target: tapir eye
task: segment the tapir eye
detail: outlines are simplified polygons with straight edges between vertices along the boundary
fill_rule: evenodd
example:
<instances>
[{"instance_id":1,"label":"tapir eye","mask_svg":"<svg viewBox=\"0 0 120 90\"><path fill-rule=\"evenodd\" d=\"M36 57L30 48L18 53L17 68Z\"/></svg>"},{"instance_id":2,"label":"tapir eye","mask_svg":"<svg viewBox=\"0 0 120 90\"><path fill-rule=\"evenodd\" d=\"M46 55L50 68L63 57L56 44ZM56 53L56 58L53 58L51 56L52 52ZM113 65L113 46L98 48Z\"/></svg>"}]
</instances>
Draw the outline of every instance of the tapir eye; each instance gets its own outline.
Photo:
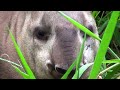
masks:
<instances>
[{"instance_id":1,"label":"tapir eye","mask_svg":"<svg viewBox=\"0 0 120 90\"><path fill-rule=\"evenodd\" d=\"M49 30L45 30L49 28L46 28L36 27L34 31L34 34L37 39L47 41L50 35L50 34Z\"/></svg>"}]
</instances>

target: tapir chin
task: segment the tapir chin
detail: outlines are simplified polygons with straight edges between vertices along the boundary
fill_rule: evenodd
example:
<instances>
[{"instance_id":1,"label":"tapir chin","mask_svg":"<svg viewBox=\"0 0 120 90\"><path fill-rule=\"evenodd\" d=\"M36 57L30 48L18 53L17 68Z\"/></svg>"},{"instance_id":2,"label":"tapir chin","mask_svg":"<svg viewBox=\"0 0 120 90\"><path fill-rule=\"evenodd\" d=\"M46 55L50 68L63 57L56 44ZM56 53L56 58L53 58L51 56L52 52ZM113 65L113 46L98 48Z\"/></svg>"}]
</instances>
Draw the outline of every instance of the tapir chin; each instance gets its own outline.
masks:
<instances>
[{"instance_id":1,"label":"tapir chin","mask_svg":"<svg viewBox=\"0 0 120 90\"><path fill-rule=\"evenodd\" d=\"M64 16L61 16L59 12L55 11L0 11L0 58L6 59L14 62L18 64L21 64L20 59L15 49L9 33L6 29L7 26L13 34L15 38L17 43L21 50L27 62L34 74L37 79L60 79L66 71L74 61L78 55L84 36L84 32L83 32L77 28L63 17ZM90 11L63 11L64 13L77 21L83 25L97 35L98 35L98 33L95 21ZM80 66L93 62L98 48L99 46L99 41L98 41L87 35L86 41L85 42L85 46L82 59ZM0 78L3 79L22 79L22 76L19 75L11 65L10 63L3 61L0 60ZM90 67L82 76L81 78L86 80L88 76L91 69ZM68 78L72 77L75 71L75 68L74 68Z\"/></svg>"}]
</instances>

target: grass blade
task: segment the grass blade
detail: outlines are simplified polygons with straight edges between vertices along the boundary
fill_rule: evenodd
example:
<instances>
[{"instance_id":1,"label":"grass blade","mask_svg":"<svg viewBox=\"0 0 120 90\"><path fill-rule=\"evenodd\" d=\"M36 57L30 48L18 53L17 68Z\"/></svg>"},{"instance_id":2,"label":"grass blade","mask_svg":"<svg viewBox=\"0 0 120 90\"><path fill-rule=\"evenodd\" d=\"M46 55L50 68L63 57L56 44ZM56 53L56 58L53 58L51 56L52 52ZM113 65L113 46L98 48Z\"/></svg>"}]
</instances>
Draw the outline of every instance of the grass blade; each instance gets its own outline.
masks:
<instances>
[{"instance_id":1,"label":"grass blade","mask_svg":"<svg viewBox=\"0 0 120 90\"><path fill-rule=\"evenodd\" d=\"M100 26L101 20L103 18L104 12L105 11L103 11L99 21L98 22L98 26Z\"/></svg>"},{"instance_id":2,"label":"grass blade","mask_svg":"<svg viewBox=\"0 0 120 90\"><path fill-rule=\"evenodd\" d=\"M99 11L93 11L92 14L94 18L95 18L95 17Z\"/></svg>"},{"instance_id":3,"label":"grass blade","mask_svg":"<svg viewBox=\"0 0 120 90\"><path fill-rule=\"evenodd\" d=\"M62 77L61 79L67 79L68 76L74 67L76 63L76 72L78 69L78 73L79 71L79 66L83 55L84 45L86 39L86 35L85 33L84 39L82 45L80 49L80 51L77 58L72 64L66 72ZM79 73L78 74L79 77Z\"/></svg>"},{"instance_id":4,"label":"grass blade","mask_svg":"<svg viewBox=\"0 0 120 90\"><path fill-rule=\"evenodd\" d=\"M104 29L107 25L109 20L106 20L102 26L100 27L98 31L99 33L100 34Z\"/></svg>"},{"instance_id":5,"label":"grass blade","mask_svg":"<svg viewBox=\"0 0 120 90\"><path fill-rule=\"evenodd\" d=\"M108 72L105 78L106 79L111 79L113 75L119 71L120 71L120 63L117 63L113 65L106 69L109 69L106 71L111 70L112 70L112 72Z\"/></svg>"},{"instance_id":6,"label":"grass blade","mask_svg":"<svg viewBox=\"0 0 120 90\"><path fill-rule=\"evenodd\" d=\"M111 60L105 60L101 63L120 63L120 59L113 59Z\"/></svg>"},{"instance_id":7,"label":"grass blade","mask_svg":"<svg viewBox=\"0 0 120 90\"><path fill-rule=\"evenodd\" d=\"M74 67L76 63L77 60L76 59L68 69L65 74L60 78L62 79L67 79L68 76Z\"/></svg>"},{"instance_id":8,"label":"grass blade","mask_svg":"<svg viewBox=\"0 0 120 90\"><path fill-rule=\"evenodd\" d=\"M80 51L77 57L77 63L76 63L76 72L75 73L77 73L77 78L79 78L79 67L80 67L80 64L82 60L83 52L84 51L84 44L85 44L85 40L86 40L86 34L85 34L81 47L80 47ZM78 72L78 73L77 73Z\"/></svg>"},{"instance_id":9,"label":"grass blade","mask_svg":"<svg viewBox=\"0 0 120 90\"><path fill-rule=\"evenodd\" d=\"M59 11L60 14L62 15L70 22L78 28L90 36L96 39L101 41L101 39L95 34L91 32L91 31L81 24L70 17L63 13L64 12Z\"/></svg>"},{"instance_id":10,"label":"grass blade","mask_svg":"<svg viewBox=\"0 0 120 90\"><path fill-rule=\"evenodd\" d=\"M106 26L105 32L102 39L100 46L100 49L99 47L98 52L95 58L95 60L94 64L90 73L89 79L96 79L100 69L101 65L106 53L111 40L112 36L114 32L117 21L119 15L119 11L113 11L109 22L108 23L107 28Z\"/></svg>"},{"instance_id":11,"label":"grass blade","mask_svg":"<svg viewBox=\"0 0 120 90\"><path fill-rule=\"evenodd\" d=\"M95 19L97 19L95 18L99 15L100 11L93 11L92 14Z\"/></svg>"},{"instance_id":12,"label":"grass blade","mask_svg":"<svg viewBox=\"0 0 120 90\"><path fill-rule=\"evenodd\" d=\"M77 71L77 73L74 74L74 76L72 77L72 79L77 79L77 75L79 73L79 79L85 71L85 70L87 70L91 65L93 65L93 63L88 63L88 64L83 65L82 67L79 68L79 70ZM79 72L78 72L79 71Z\"/></svg>"},{"instance_id":13,"label":"grass blade","mask_svg":"<svg viewBox=\"0 0 120 90\"><path fill-rule=\"evenodd\" d=\"M77 22L75 20L70 18L69 16L66 15L64 13L59 11L59 12L61 15L64 16L67 20L70 21L72 24L75 25L76 27L79 27L79 29L81 29L84 32L91 32L92 34L95 34L88 30L86 27L83 26L84 28L81 28L82 25ZM108 47L109 52L111 53L113 56L119 59L119 57L115 54L111 48ZM94 38L93 36L91 36L91 34L87 33L86 34L89 34L90 36ZM119 65L116 64L113 68L116 66L118 67ZM97 39L97 40L100 40L101 41L101 39ZM85 29L85 31L83 30L82 29ZM99 12L98 14L101 13ZM76 24L76 23L78 23ZM79 26L80 25L80 26ZM95 35L94 35L95 36ZM96 39L96 38L95 38ZM115 69L116 70L116 69ZM118 69L117 70L118 70Z\"/></svg>"},{"instance_id":14,"label":"grass blade","mask_svg":"<svg viewBox=\"0 0 120 90\"><path fill-rule=\"evenodd\" d=\"M30 79L28 74L27 74L23 72L17 67L14 65L12 65L19 74L25 79Z\"/></svg>"},{"instance_id":15,"label":"grass blade","mask_svg":"<svg viewBox=\"0 0 120 90\"><path fill-rule=\"evenodd\" d=\"M14 44L14 46L17 52L20 59L25 70L30 77L31 79L35 79L35 77L33 73L27 63L19 47L16 42L14 37L11 31L8 29L10 36Z\"/></svg>"},{"instance_id":16,"label":"grass blade","mask_svg":"<svg viewBox=\"0 0 120 90\"><path fill-rule=\"evenodd\" d=\"M111 79L112 77L115 73L114 71L113 73L114 69L116 69L117 66L117 71L120 70L120 67L118 67L120 64L118 63L117 63L113 65L100 72L98 75L101 75L106 72L108 73L107 74L105 78L103 79ZM108 71L110 72L107 72L107 71Z\"/></svg>"},{"instance_id":17,"label":"grass blade","mask_svg":"<svg viewBox=\"0 0 120 90\"><path fill-rule=\"evenodd\" d=\"M16 63L9 60L3 59L4 58L0 58L0 60L4 61L17 66L23 68L22 66Z\"/></svg>"},{"instance_id":18,"label":"grass blade","mask_svg":"<svg viewBox=\"0 0 120 90\"><path fill-rule=\"evenodd\" d=\"M88 35L100 41L102 40L97 36L97 35L93 33L88 29L73 19L62 12L60 10L59 13L63 16L70 22L78 28L84 32ZM113 50L108 47L108 49L110 52L110 54L111 52L113 56L115 56L119 57L112 51Z\"/></svg>"}]
</instances>

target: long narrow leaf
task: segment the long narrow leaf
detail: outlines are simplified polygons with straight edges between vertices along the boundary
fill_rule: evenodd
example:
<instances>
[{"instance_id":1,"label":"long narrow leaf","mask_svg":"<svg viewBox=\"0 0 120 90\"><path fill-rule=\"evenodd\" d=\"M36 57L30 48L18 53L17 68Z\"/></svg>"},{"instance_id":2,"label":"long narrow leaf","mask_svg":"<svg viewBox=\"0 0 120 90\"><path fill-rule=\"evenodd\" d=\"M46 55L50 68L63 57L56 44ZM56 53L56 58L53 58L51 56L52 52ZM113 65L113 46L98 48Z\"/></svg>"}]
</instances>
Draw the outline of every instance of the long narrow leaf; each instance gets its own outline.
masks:
<instances>
[{"instance_id":1,"label":"long narrow leaf","mask_svg":"<svg viewBox=\"0 0 120 90\"><path fill-rule=\"evenodd\" d=\"M120 59L113 59L111 60L105 60L101 63L120 63Z\"/></svg>"},{"instance_id":2,"label":"long narrow leaf","mask_svg":"<svg viewBox=\"0 0 120 90\"><path fill-rule=\"evenodd\" d=\"M112 14L109 22L106 29L105 28L105 33L104 34L101 42L100 47L98 50L98 52L95 59L95 62L92 69L90 74L89 79L96 79L100 69L101 65L106 53L110 42L115 29L115 28L119 14L119 11L113 11L113 13Z\"/></svg>"},{"instance_id":3,"label":"long narrow leaf","mask_svg":"<svg viewBox=\"0 0 120 90\"><path fill-rule=\"evenodd\" d=\"M88 29L82 25L78 22L73 19L62 12L60 11L58 12L62 15L69 21L78 28L90 36L94 37L96 39L101 41L101 40L98 36L94 34Z\"/></svg>"},{"instance_id":4,"label":"long narrow leaf","mask_svg":"<svg viewBox=\"0 0 120 90\"><path fill-rule=\"evenodd\" d=\"M19 74L25 79L30 79L28 74L27 74L23 72L17 67L14 65L12 65Z\"/></svg>"},{"instance_id":5,"label":"long narrow leaf","mask_svg":"<svg viewBox=\"0 0 120 90\"><path fill-rule=\"evenodd\" d=\"M4 58L0 58L0 60L4 61L17 66L23 68L22 66L16 63L9 60L3 59Z\"/></svg>"},{"instance_id":6,"label":"long narrow leaf","mask_svg":"<svg viewBox=\"0 0 120 90\"><path fill-rule=\"evenodd\" d=\"M99 33L100 34L104 29L107 25L109 20L106 20L102 26L100 27L98 31Z\"/></svg>"},{"instance_id":7,"label":"long narrow leaf","mask_svg":"<svg viewBox=\"0 0 120 90\"><path fill-rule=\"evenodd\" d=\"M77 22L74 19L72 19L70 17L61 12L58 13L61 13L61 15L63 15L64 17L66 17L67 20L70 21L72 24L75 25L76 27L79 27L79 24L77 23L76 25L74 24L74 22ZM112 55L119 59L119 57L112 50L111 48L108 47L108 49L109 51ZM117 64L110 68L113 68L119 65ZM84 27L84 28L80 28L81 30L87 27ZM95 38L89 34L91 37ZM92 34L95 34L90 31ZM67 19L67 16L69 19ZM85 30L87 31L88 29ZM101 41L101 39L99 39ZM83 30L84 33L84 30ZM70 19L70 20L69 19ZM78 26L77 25L78 25ZM89 31L88 32L89 32ZM88 33L87 33L88 34Z\"/></svg>"},{"instance_id":8,"label":"long narrow leaf","mask_svg":"<svg viewBox=\"0 0 120 90\"><path fill-rule=\"evenodd\" d=\"M27 63L20 49L17 44L13 35L11 31L9 31L10 35L11 38L14 44L14 46L16 50L21 61L23 65L23 66L27 73L30 77L31 79L35 79L35 77L33 73ZM8 28L8 30L9 30L9 29Z\"/></svg>"},{"instance_id":9,"label":"long narrow leaf","mask_svg":"<svg viewBox=\"0 0 120 90\"><path fill-rule=\"evenodd\" d=\"M68 76L74 67L76 63L77 60L76 59L68 69L65 74L60 78L62 79L67 79Z\"/></svg>"},{"instance_id":10,"label":"long narrow leaf","mask_svg":"<svg viewBox=\"0 0 120 90\"><path fill-rule=\"evenodd\" d=\"M70 22L78 28L84 32L88 35L100 41L102 40L97 36L97 35L93 33L88 29L73 19L62 12L60 10L59 13L63 16ZM112 50L112 49L108 47L108 49L112 54L113 55L118 57Z\"/></svg>"},{"instance_id":11,"label":"long narrow leaf","mask_svg":"<svg viewBox=\"0 0 120 90\"><path fill-rule=\"evenodd\" d=\"M85 34L81 47L80 47L80 51L77 57L77 63L76 63L76 72L75 73L77 73L77 78L79 78L79 67L80 67L80 64L82 60L83 52L84 51L84 44L85 44L85 40L86 40L86 34ZM78 72L78 73L77 73Z\"/></svg>"},{"instance_id":12,"label":"long narrow leaf","mask_svg":"<svg viewBox=\"0 0 120 90\"><path fill-rule=\"evenodd\" d=\"M61 79L67 79L68 76L74 67L76 63L76 71L78 70L78 72L79 72L79 66L83 55L84 45L86 38L86 33L85 35L82 46L81 45L80 51L77 58L76 59L68 69L64 75L63 75ZM78 74L79 77L79 73ZM77 72L76 72L76 73L77 73Z\"/></svg>"},{"instance_id":13,"label":"long narrow leaf","mask_svg":"<svg viewBox=\"0 0 120 90\"><path fill-rule=\"evenodd\" d=\"M93 65L93 63L89 63L87 64L86 64L79 68L79 79L85 71L92 65ZM76 72L72 78L73 79L77 79L77 78L78 70L77 73Z\"/></svg>"},{"instance_id":14,"label":"long narrow leaf","mask_svg":"<svg viewBox=\"0 0 120 90\"><path fill-rule=\"evenodd\" d=\"M93 11L92 14L95 19L96 14L97 16L98 11Z\"/></svg>"}]
</instances>

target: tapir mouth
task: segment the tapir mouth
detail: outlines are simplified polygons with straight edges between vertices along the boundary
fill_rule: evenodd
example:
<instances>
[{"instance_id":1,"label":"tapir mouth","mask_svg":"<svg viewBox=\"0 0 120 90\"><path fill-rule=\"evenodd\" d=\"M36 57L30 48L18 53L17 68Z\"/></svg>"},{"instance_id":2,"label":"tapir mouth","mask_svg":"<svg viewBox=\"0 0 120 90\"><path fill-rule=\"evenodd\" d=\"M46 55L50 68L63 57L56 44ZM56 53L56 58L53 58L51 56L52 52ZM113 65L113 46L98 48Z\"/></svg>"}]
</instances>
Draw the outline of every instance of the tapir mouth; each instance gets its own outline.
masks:
<instances>
[{"instance_id":1,"label":"tapir mouth","mask_svg":"<svg viewBox=\"0 0 120 90\"><path fill-rule=\"evenodd\" d=\"M65 70L64 73L64 74L59 73L54 70L55 71L50 72L53 77L53 78L57 79L61 79L62 77L66 72ZM72 70L68 76L67 79L72 79L73 75L75 74L75 70Z\"/></svg>"},{"instance_id":2,"label":"tapir mouth","mask_svg":"<svg viewBox=\"0 0 120 90\"><path fill-rule=\"evenodd\" d=\"M65 74L67 70L62 70L58 68L54 69L56 68L52 66L48 66L52 69L50 70L49 71L50 75L55 79L61 79L64 74ZM73 69L68 76L67 79L71 79L75 73L75 68L73 68ZM59 72L58 73L58 71L59 71Z\"/></svg>"}]
</instances>

